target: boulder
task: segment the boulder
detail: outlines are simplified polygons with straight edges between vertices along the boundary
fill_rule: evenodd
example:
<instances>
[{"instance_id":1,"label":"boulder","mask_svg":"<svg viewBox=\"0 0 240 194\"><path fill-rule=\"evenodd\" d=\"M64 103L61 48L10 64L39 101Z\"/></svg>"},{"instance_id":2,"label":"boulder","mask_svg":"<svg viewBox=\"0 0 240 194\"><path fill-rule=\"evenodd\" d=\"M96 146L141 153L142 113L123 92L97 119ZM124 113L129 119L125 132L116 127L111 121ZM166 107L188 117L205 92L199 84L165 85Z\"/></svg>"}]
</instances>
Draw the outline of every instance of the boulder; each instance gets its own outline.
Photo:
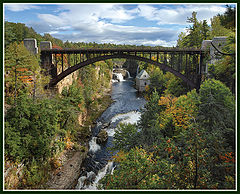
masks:
<instances>
[{"instance_id":1,"label":"boulder","mask_svg":"<svg viewBox=\"0 0 240 194\"><path fill-rule=\"evenodd\" d=\"M104 129L110 126L110 122L106 122L108 123L104 123L101 127L103 129Z\"/></svg>"},{"instance_id":2,"label":"boulder","mask_svg":"<svg viewBox=\"0 0 240 194\"><path fill-rule=\"evenodd\" d=\"M96 142L99 144L105 143L106 142L108 138L108 134L107 131L102 129L97 136L97 138Z\"/></svg>"}]
</instances>

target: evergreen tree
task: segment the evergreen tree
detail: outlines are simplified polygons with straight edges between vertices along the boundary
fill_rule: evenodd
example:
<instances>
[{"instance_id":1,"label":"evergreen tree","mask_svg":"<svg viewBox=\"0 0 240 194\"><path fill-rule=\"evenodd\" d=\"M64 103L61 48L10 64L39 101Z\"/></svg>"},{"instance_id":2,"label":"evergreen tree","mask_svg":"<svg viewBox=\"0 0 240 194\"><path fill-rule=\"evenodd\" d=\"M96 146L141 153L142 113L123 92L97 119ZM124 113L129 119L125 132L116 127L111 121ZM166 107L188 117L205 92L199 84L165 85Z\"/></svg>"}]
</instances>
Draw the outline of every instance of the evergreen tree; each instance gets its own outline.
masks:
<instances>
[{"instance_id":1,"label":"evergreen tree","mask_svg":"<svg viewBox=\"0 0 240 194\"><path fill-rule=\"evenodd\" d=\"M193 12L192 15L193 16L189 18L188 16L187 21L187 22L192 24L193 25L188 27L188 32L189 34L187 35L183 33L180 34L179 37L177 45L179 47L193 47L200 48L203 40L207 39L208 37L209 27L207 24L206 20L200 21L197 20L197 12Z\"/></svg>"},{"instance_id":2,"label":"evergreen tree","mask_svg":"<svg viewBox=\"0 0 240 194\"><path fill-rule=\"evenodd\" d=\"M228 29L235 30L235 25L236 25L235 23L236 19L235 21L236 13L236 7L232 7L228 5L226 5L226 9L227 9L224 14L220 15L219 13L218 15L220 19L221 25Z\"/></svg>"},{"instance_id":3,"label":"evergreen tree","mask_svg":"<svg viewBox=\"0 0 240 194\"><path fill-rule=\"evenodd\" d=\"M215 17L211 18L211 26L209 36L210 39L213 39L214 37L221 36L225 36L231 32L232 31L228 29L221 25L220 18L219 16L213 16Z\"/></svg>"},{"instance_id":4,"label":"evergreen tree","mask_svg":"<svg viewBox=\"0 0 240 194\"><path fill-rule=\"evenodd\" d=\"M30 53L29 52L24 46L23 43L19 44L15 42L9 45L6 50L5 57L5 93L6 97L14 96L16 98L17 95L20 89L23 90L30 89L31 91L33 85L32 83L34 75L39 68L39 66L37 58Z\"/></svg>"}]
</instances>

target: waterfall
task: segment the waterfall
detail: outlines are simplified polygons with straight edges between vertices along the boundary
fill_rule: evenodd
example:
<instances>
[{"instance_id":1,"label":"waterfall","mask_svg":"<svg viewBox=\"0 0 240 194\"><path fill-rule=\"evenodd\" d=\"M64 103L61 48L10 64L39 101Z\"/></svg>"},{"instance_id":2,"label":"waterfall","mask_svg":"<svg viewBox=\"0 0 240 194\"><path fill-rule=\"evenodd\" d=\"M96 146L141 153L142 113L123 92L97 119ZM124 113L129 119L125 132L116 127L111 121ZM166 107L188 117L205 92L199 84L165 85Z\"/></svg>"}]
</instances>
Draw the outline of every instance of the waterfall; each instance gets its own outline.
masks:
<instances>
[{"instance_id":1,"label":"waterfall","mask_svg":"<svg viewBox=\"0 0 240 194\"><path fill-rule=\"evenodd\" d=\"M139 71L139 66L138 64L137 70L137 74L135 75L138 75Z\"/></svg>"},{"instance_id":2,"label":"waterfall","mask_svg":"<svg viewBox=\"0 0 240 194\"><path fill-rule=\"evenodd\" d=\"M113 73L113 80L118 80L118 82L120 82L124 80L123 75L120 73Z\"/></svg>"},{"instance_id":3,"label":"waterfall","mask_svg":"<svg viewBox=\"0 0 240 194\"><path fill-rule=\"evenodd\" d=\"M126 70L128 77L128 78L132 78L129 72L129 71Z\"/></svg>"}]
</instances>

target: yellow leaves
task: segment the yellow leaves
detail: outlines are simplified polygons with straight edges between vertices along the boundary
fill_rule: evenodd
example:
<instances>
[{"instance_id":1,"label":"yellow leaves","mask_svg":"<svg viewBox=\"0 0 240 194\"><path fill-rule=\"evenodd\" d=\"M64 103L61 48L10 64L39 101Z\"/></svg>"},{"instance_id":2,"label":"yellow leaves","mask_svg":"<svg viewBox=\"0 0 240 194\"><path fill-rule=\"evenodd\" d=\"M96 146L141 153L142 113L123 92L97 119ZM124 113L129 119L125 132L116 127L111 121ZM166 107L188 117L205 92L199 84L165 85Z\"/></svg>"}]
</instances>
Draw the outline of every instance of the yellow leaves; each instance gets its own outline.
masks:
<instances>
[{"instance_id":1,"label":"yellow leaves","mask_svg":"<svg viewBox=\"0 0 240 194\"><path fill-rule=\"evenodd\" d=\"M153 56L150 58L155 61L157 60L157 57Z\"/></svg>"},{"instance_id":2,"label":"yellow leaves","mask_svg":"<svg viewBox=\"0 0 240 194\"><path fill-rule=\"evenodd\" d=\"M111 158L115 159L116 162L120 162L126 160L126 156L127 154L123 151L122 150L118 152L117 155L116 155Z\"/></svg>"},{"instance_id":3,"label":"yellow leaves","mask_svg":"<svg viewBox=\"0 0 240 194\"><path fill-rule=\"evenodd\" d=\"M62 165L59 159L54 158L54 159L51 160L51 164L54 169L56 169L62 166Z\"/></svg>"},{"instance_id":4,"label":"yellow leaves","mask_svg":"<svg viewBox=\"0 0 240 194\"><path fill-rule=\"evenodd\" d=\"M68 131L65 138L64 137L65 148L68 150L73 148L74 144L71 140L70 132Z\"/></svg>"},{"instance_id":5,"label":"yellow leaves","mask_svg":"<svg viewBox=\"0 0 240 194\"><path fill-rule=\"evenodd\" d=\"M167 109L171 109L169 110L165 110L168 111L172 110L173 107L174 109L174 105L177 100L177 99L176 97L172 97L169 95L168 95L164 97L160 97L160 99L158 103L158 105L163 106L161 105L166 106Z\"/></svg>"},{"instance_id":6,"label":"yellow leaves","mask_svg":"<svg viewBox=\"0 0 240 194\"><path fill-rule=\"evenodd\" d=\"M194 113L196 112L196 105L185 95L183 95L178 98L167 95L168 96L161 97L157 104L160 106L165 106L166 108L164 111L159 114L160 127L163 128L170 122L177 128L187 129L191 119L194 117Z\"/></svg>"},{"instance_id":7,"label":"yellow leaves","mask_svg":"<svg viewBox=\"0 0 240 194\"><path fill-rule=\"evenodd\" d=\"M145 91L148 92L150 88L149 85L146 85L145 87Z\"/></svg>"},{"instance_id":8,"label":"yellow leaves","mask_svg":"<svg viewBox=\"0 0 240 194\"><path fill-rule=\"evenodd\" d=\"M163 128L165 126L161 123L160 122L160 127Z\"/></svg>"},{"instance_id":9,"label":"yellow leaves","mask_svg":"<svg viewBox=\"0 0 240 194\"><path fill-rule=\"evenodd\" d=\"M66 149L68 150L73 148L74 143L72 142L71 141L69 138L66 138L65 141Z\"/></svg>"}]
</instances>

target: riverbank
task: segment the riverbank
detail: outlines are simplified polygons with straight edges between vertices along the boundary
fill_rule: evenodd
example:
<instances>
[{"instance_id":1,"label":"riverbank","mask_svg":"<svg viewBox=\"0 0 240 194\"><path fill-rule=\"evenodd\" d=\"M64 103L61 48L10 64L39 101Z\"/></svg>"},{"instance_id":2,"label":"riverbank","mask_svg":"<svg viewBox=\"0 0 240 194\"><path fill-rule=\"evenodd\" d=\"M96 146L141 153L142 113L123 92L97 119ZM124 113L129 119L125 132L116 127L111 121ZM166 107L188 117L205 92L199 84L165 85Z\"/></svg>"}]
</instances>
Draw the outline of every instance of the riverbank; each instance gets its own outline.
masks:
<instances>
[{"instance_id":1,"label":"riverbank","mask_svg":"<svg viewBox=\"0 0 240 194\"><path fill-rule=\"evenodd\" d=\"M89 107L87 117L83 124L81 131L89 131L85 136L79 137L78 142L80 146L80 149L65 150L59 157L62 162L62 166L58 168L51 172L51 176L47 182L43 187L45 189L53 190L74 189L77 184L78 179L81 172L82 164L87 155L89 149L89 145L88 143L91 137L91 131L88 129L92 129L96 124L96 119L101 116L102 113L112 104L111 93L111 89L106 89L99 98L95 99L95 103Z\"/></svg>"}]
</instances>

